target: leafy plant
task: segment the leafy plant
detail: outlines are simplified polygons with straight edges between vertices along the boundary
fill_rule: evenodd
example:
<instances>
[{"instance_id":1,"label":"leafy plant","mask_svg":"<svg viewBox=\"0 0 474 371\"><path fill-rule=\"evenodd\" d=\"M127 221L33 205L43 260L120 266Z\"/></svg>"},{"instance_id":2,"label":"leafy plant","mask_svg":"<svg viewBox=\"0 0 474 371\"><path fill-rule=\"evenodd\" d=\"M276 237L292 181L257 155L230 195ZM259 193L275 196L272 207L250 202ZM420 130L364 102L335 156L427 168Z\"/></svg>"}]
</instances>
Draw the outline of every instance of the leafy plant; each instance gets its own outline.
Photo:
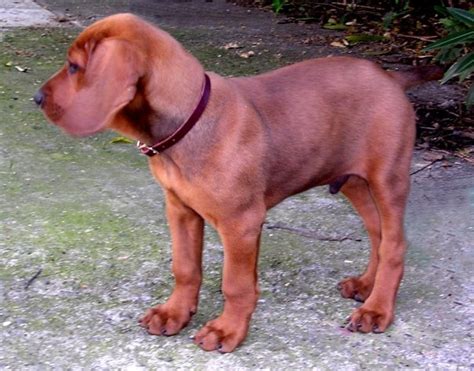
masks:
<instances>
[{"instance_id":1,"label":"leafy plant","mask_svg":"<svg viewBox=\"0 0 474 371\"><path fill-rule=\"evenodd\" d=\"M385 13L382 19L382 23L385 30L391 28L395 20L409 13L410 9L410 0L392 0L392 4L391 8L393 9L386 13Z\"/></svg>"},{"instance_id":2,"label":"leafy plant","mask_svg":"<svg viewBox=\"0 0 474 371\"><path fill-rule=\"evenodd\" d=\"M435 58L442 63L449 63L455 61L446 72L441 82L444 83L453 78L458 77L460 81L470 77L474 69L474 53L471 48L474 43L474 8L469 11L457 8L445 8L437 7L438 12L448 17L440 21L448 31L448 35L425 48L424 50L429 50L440 49ZM474 86L471 86L466 99L467 106L474 105Z\"/></svg>"},{"instance_id":3,"label":"leafy plant","mask_svg":"<svg viewBox=\"0 0 474 371\"><path fill-rule=\"evenodd\" d=\"M272 3L273 11L278 14L283 8L285 4L285 0L273 0Z\"/></svg>"}]
</instances>

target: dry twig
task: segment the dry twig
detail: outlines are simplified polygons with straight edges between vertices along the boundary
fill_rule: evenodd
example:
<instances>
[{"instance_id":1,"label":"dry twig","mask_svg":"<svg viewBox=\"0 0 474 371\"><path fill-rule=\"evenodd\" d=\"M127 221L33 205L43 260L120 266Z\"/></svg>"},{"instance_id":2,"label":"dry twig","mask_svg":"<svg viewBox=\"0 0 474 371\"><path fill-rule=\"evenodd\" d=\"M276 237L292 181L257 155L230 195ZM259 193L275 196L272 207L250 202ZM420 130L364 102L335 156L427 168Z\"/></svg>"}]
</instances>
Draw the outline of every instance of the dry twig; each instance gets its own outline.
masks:
<instances>
[{"instance_id":1,"label":"dry twig","mask_svg":"<svg viewBox=\"0 0 474 371\"><path fill-rule=\"evenodd\" d=\"M280 223L275 224L267 224L266 227L268 229L278 229L296 233L300 235L305 237L312 238L322 241L338 242L342 242L348 240L357 241L361 241L361 239L356 237L356 238L352 237L349 235L342 237L333 237L321 236L314 232L303 228L286 226Z\"/></svg>"},{"instance_id":2,"label":"dry twig","mask_svg":"<svg viewBox=\"0 0 474 371\"><path fill-rule=\"evenodd\" d=\"M25 290L29 290L28 289L35 280L39 277L42 272L42 268L40 268L28 281L25 285Z\"/></svg>"}]
</instances>

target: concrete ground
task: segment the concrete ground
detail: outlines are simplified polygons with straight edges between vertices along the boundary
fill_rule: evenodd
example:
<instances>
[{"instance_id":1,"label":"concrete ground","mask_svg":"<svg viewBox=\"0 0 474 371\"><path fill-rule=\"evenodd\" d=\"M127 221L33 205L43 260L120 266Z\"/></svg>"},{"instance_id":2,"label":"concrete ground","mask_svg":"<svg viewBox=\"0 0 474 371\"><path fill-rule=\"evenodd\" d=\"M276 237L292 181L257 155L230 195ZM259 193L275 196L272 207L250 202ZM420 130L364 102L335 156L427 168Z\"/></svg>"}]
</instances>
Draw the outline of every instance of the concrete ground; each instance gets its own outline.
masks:
<instances>
[{"instance_id":1,"label":"concrete ground","mask_svg":"<svg viewBox=\"0 0 474 371\"><path fill-rule=\"evenodd\" d=\"M0 0L0 28L14 27L43 26L51 25L56 17L53 13L46 11L39 5L31 1Z\"/></svg>"},{"instance_id":2,"label":"concrete ground","mask_svg":"<svg viewBox=\"0 0 474 371\"><path fill-rule=\"evenodd\" d=\"M0 369L61 369L252 368L385 369L403 368L474 369L473 347L474 289L472 274L474 263L474 170L472 164L455 156L416 150L412 180L406 223L409 246L405 276L400 290L395 322L385 334L352 334L340 326L357 303L340 298L335 286L341 278L361 272L368 258L368 241L361 223L342 196L330 196L326 188L318 188L289 199L269 213L263 236L259 265L262 295L245 343L232 354L207 353L194 346L189 337L220 311L222 303L220 291L222 248L214 230L207 229L204 268L205 274L199 312L183 333L170 338L152 337L136 325L136 320L148 306L165 300L171 289L169 240L161 191L149 175L146 161L132 146L111 133L80 140L71 139L46 122L30 100L40 83L62 64L65 50L79 29L60 21L67 17L86 24L92 11L97 18L109 11L106 6L69 8L58 15L61 2L41 2L57 13L38 13L38 6L28 1L0 1L1 26L0 37L0 284ZM208 39L209 23L217 22L209 12L208 27L183 23L183 16L173 22L173 12L197 5L229 15L227 27L238 40L236 20L247 21L247 11L216 0L212 2L159 2L153 14L161 15L166 27L209 68L224 74L243 74L274 67L292 60L276 55L263 38L260 53L250 61L220 47L224 42ZM32 10L34 29L27 23L10 23L14 9ZM279 27L271 14L256 12L259 27Z\"/></svg>"}]
</instances>

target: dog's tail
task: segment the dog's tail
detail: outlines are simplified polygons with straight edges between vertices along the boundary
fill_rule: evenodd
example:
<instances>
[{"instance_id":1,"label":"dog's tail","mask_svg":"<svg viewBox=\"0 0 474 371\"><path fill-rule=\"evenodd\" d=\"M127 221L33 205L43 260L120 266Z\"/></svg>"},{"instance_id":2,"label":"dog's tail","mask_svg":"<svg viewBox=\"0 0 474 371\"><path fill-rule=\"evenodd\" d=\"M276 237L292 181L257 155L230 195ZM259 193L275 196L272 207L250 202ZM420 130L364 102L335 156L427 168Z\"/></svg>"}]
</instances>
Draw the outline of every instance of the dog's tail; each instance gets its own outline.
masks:
<instances>
[{"instance_id":1,"label":"dog's tail","mask_svg":"<svg viewBox=\"0 0 474 371\"><path fill-rule=\"evenodd\" d=\"M388 74L393 78L406 90L412 87L423 83L432 80L438 80L442 78L444 74L443 68L433 65L429 65L425 66L414 66L407 70L403 71L387 71Z\"/></svg>"}]
</instances>

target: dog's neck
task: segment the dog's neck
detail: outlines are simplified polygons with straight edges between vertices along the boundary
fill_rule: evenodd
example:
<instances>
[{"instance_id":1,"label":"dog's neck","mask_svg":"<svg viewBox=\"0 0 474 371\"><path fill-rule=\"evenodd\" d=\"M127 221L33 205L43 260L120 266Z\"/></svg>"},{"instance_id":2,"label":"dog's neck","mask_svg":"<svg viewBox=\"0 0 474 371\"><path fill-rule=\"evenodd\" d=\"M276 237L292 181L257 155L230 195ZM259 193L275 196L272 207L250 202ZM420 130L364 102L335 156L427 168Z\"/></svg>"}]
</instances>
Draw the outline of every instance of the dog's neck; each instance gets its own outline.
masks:
<instances>
[{"instance_id":1,"label":"dog's neck","mask_svg":"<svg viewBox=\"0 0 474 371\"><path fill-rule=\"evenodd\" d=\"M168 136L151 145L148 145L139 141L137 145L142 153L150 157L162 152L173 146L183 139L200 119L207 106L210 97L211 85L209 76L205 74L199 101L185 122L184 122Z\"/></svg>"},{"instance_id":2,"label":"dog's neck","mask_svg":"<svg viewBox=\"0 0 474 371\"><path fill-rule=\"evenodd\" d=\"M111 128L116 130L145 144L151 146L170 136L187 120L196 108L202 96L205 71L198 61L181 46L178 42L162 31L157 31L155 35L157 38L156 42L167 47L160 49L160 55L147 56L146 61L153 61L153 65L145 63L145 70L136 87L137 91L134 98L121 112L112 125ZM154 49L147 49L153 54ZM193 128L190 133L197 129Z\"/></svg>"},{"instance_id":3,"label":"dog's neck","mask_svg":"<svg viewBox=\"0 0 474 371\"><path fill-rule=\"evenodd\" d=\"M192 127L200 117L195 117L193 121L191 116L195 116L196 109L201 106L204 93L205 81L205 76L203 72L202 77L203 81L199 83L202 85L197 92L195 83L188 87L188 92L171 99L168 105L161 102L161 108L154 111L153 117L151 119L149 124L151 140L148 144L153 145L162 141L167 138L168 138L178 130L182 128L185 123L191 123Z\"/></svg>"}]
</instances>

